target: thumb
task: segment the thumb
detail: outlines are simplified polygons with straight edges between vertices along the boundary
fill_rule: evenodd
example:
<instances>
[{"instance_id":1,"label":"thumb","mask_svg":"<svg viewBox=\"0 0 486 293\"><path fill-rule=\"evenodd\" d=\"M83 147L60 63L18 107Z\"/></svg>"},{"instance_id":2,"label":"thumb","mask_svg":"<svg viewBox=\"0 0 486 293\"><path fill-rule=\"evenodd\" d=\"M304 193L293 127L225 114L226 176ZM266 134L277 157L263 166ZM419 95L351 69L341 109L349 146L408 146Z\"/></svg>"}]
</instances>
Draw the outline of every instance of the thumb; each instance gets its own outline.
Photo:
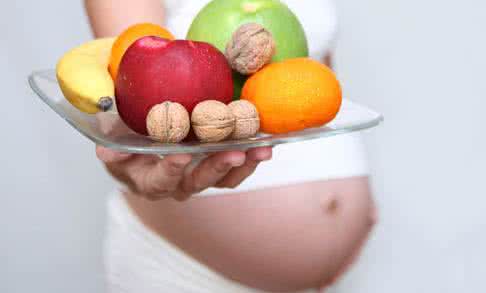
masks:
<instances>
[{"instance_id":1,"label":"thumb","mask_svg":"<svg viewBox=\"0 0 486 293\"><path fill-rule=\"evenodd\" d=\"M133 156L132 154L127 153L123 153L117 152L108 148L107 148L100 146L96 146L96 154L99 160L106 164L111 163L116 163L121 162L127 160Z\"/></svg>"}]
</instances>

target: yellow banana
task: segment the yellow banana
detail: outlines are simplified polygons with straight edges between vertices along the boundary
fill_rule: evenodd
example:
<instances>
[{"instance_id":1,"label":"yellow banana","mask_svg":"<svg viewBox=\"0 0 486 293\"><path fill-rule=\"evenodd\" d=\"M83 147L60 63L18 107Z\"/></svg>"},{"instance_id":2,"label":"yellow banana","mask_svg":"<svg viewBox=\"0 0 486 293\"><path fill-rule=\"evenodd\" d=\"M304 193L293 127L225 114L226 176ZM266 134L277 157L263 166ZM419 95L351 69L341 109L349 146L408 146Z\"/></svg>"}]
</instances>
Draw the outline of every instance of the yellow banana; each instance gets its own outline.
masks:
<instances>
[{"instance_id":1,"label":"yellow banana","mask_svg":"<svg viewBox=\"0 0 486 293\"><path fill-rule=\"evenodd\" d=\"M112 108L114 101L114 82L108 71L108 67L111 50L115 38L107 38L105 39L100 39L89 42L68 52L62 57L57 65L56 73L59 84L62 91L67 100L74 106L83 112L93 114L102 111L107 111Z\"/></svg>"}]
</instances>

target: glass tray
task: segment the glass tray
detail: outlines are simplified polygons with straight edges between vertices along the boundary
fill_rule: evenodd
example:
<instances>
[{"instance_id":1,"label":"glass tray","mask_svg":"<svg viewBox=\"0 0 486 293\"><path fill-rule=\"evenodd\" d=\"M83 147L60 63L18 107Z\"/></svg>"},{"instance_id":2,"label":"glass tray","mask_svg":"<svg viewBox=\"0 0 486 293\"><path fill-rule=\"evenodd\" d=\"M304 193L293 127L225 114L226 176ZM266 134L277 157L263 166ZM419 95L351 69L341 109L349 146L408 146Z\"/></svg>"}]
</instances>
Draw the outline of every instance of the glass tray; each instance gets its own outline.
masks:
<instances>
[{"instance_id":1,"label":"glass tray","mask_svg":"<svg viewBox=\"0 0 486 293\"><path fill-rule=\"evenodd\" d=\"M132 153L166 155L180 153L206 153L230 150L244 150L250 148L283 144L328 137L367 129L377 126L383 121L383 116L376 112L358 104L345 99L341 110L335 120L325 126L292 133L276 135L260 134L250 139L212 143L191 142L175 144L166 144L155 142L149 138L135 133L123 124L116 112L101 113L94 115L85 114L73 107L63 96L57 82L54 69L33 72L29 77L29 83L34 92L56 113L78 131L97 144L122 152Z\"/></svg>"}]
</instances>

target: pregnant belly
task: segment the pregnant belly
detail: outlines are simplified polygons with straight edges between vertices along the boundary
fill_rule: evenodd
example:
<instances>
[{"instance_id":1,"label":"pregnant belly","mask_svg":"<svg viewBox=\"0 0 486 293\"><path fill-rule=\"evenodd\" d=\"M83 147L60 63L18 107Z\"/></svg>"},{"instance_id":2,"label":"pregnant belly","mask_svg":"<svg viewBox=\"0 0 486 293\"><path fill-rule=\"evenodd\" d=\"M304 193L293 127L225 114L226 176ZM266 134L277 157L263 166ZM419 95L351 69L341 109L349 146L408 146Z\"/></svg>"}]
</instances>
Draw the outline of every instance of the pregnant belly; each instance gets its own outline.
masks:
<instances>
[{"instance_id":1,"label":"pregnant belly","mask_svg":"<svg viewBox=\"0 0 486 293\"><path fill-rule=\"evenodd\" d=\"M352 260L367 236L374 222L374 210L369 191L368 178L352 178L348 179L317 182L227 196L203 198L196 198L184 203L168 200L155 203L148 203L127 195L128 203L145 224L192 256L212 269L231 279L250 287L277 292L285 292L316 288L330 283Z\"/></svg>"}]
</instances>

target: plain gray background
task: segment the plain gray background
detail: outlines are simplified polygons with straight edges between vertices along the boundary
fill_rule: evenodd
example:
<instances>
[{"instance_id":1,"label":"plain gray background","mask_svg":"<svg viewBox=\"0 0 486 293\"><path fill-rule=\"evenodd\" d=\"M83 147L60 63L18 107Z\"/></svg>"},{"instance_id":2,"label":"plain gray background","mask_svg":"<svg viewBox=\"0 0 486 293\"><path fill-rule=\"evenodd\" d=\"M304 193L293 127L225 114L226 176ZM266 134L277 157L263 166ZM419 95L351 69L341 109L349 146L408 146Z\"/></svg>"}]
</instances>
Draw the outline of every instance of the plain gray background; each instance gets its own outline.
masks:
<instances>
[{"instance_id":1,"label":"plain gray background","mask_svg":"<svg viewBox=\"0 0 486 293\"><path fill-rule=\"evenodd\" d=\"M380 208L380 222L360 262L338 285L334 292L360 293L395 292L485 292L486 266L486 191L484 187L485 143L484 131L486 102L486 77L485 4L480 1L367 0L363 1L337 0L341 19L341 34L337 54L337 68L346 96L379 110L386 115L386 125L365 133L373 170L375 195ZM89 39L90 34L80 1L3 1L0 11L1 42L0 51L0 82L2 89L0 112L0 163L1 202L0 207L0 292L103 292L101 250L104 221L104 201L113 184L95 158L93 145L74 131L37 99L27 86L26 78L32 69L52 68L65 50Z\"/></svg>"}]
</instances>

